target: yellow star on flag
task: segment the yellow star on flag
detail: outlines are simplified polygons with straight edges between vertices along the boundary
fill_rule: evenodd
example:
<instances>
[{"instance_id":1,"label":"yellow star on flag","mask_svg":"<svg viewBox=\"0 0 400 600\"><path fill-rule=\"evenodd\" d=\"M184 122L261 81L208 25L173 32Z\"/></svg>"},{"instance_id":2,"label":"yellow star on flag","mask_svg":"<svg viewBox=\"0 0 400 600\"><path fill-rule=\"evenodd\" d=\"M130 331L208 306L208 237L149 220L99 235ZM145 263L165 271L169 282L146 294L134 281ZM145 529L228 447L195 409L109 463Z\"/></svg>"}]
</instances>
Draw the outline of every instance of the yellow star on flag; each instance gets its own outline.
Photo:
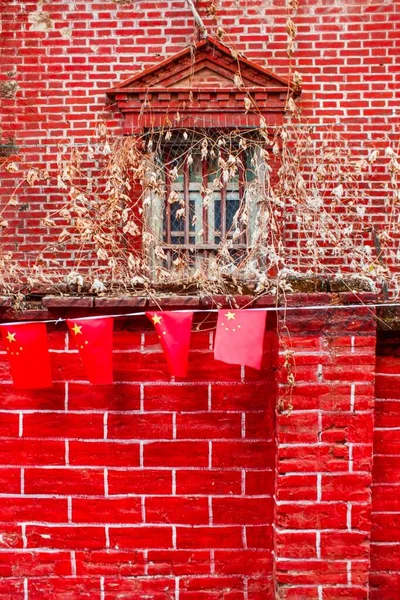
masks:
<instances>
[{"instance_id":1,"label":"yellow star on flag","mask_svg":"<svg viewBox=\"0 0 400 600\"><path fill-rule=\"evenodd\" d=\"M15 339L16 334L14 333L8 332L7 337L6 335L7 340L11 343L12 342L16 342L16 337Z\"/></svg>"},{"instance_id":2,"label":"yellow star on flag","mask_svg":"<svg viewBox=\"0 0 400 600\"><path fill-rule=\"evenodd\" d=\"M82 330L81 332L82 326L79 326L75 323L73 328L71 329L74 331L75 335L80 334L82 334Z\"/></svg>"},{"instance_id":3,"label":"yellow star on flag","mask_svg":"<svg viewBox=\"0 0 400 600\"><path fill-rule=\"evenodd\" d=\"M235 313L233 313L229 311L229 312L224 315L228 318L228 321L233 320L235 320Z\"/></svg>"},{"instance_id":4,"label":"yellow star on flag","mask_svg":"<svg viewBox=\"0 0 400 600\"><path fill-rule=\"evenodd\" d=\"M152 318L152 320L154 324L154 325L159 324L160 324L162 319L161 318L159 315L154 315Z\"/></svg>"}]
</instances>

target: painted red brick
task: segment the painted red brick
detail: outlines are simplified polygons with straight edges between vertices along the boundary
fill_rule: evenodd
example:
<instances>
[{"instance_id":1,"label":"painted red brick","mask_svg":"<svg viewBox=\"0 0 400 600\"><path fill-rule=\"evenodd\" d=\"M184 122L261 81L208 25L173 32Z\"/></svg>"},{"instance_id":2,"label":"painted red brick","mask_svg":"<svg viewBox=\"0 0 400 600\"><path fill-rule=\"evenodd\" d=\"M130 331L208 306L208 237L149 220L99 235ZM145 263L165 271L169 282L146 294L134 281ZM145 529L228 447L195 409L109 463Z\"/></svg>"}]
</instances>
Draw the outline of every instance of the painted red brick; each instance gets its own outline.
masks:
<instances>
[{"instance_id":1,"label":"painted red brick","mask_svg":"<svg viewBox=\"0 0 400 600\"><path fill-rule=\"evenodd\" d=\"M145 564L143 552L125 551L103 550L95 551L77 551L75 556L76 562L76 571L78 576L89 576L96 577L100 576L125 577L140 575L144 575Z\"/></svg>"},{"instance_id":2,"label":"painted red brick","mask_svg":"<svg viewBox=\"0 0 400 600\"><path fill-rule=\"evenodd\" d=\"M210 551L164 550L150 550L148 553L148 573L151 575L173 575L202 574L206 574L210 573L211 564L210 563Z\"/></svg>"},{"instance_id":3,"label":"painted red brick","mask_svg":"<svg viewBox=\"0 0 400 600\"><path fill-rule=\"evenodd\" d=\"M221 597L228 600L244 600L243 590L243 581L239 578L205 577L193 579L188 577L182 579L182 583L180 597L184 600L199 600L207 598L211 600L217 600Z\"/></svg>"},{"instance_id":4,"label":"painted red brick","mask_svg":"<svg viewBox=\"0 0 400 600\"><path fill-rule=\"evenodd\" d=\"M108 472L109 493L113 495L126 494L138 494L163 495L172 493L172 472L167 470L134 469L113 470L111 468Z\"/></svg>"},{"instance_id":5,"label":"painted red brick","mask_svg":"<svg viewBox=\"0 0 400 600\"><path fill-rule=\"evenodd\" d=\"M140 498L132 498L102 498L98 499L90 498L86 499L80 498L74 498L72 502L72 521L75 523L139 523L142 521L141 512L141 505Z\"/></svg>"},{"instance_id":6,"label":"painted red brick","mask_svg":"<svg viewBox=\"0 0 400 600\"><path fill-rule=\"evenodd\" d=\"M175 580L172 578L150 578L152 577L140 578L112 578L106 579L105 584L106 597L112 600L116 600L129 597L141 599L150 598L154 598L154 600L169 600L174 592L175 588Z\"/></svg>"},{"instance_id":7,"label":"painted red brick","mask_svg":"<svg viewBox=\"0 0 400 600\"><path fill-rule=\"evenodd\" d=\"M243 548L243 530L239 527L221 527L215 526L209 527L199 526L201 527L187 528L179 527L177 530L177 544L178 548L186 549L191 548Z\"/></svg>"},{"instance_id":8,"label":"painted red brick","mask_svg":"<svg viewBox=\"0 0 400 600\"><path fill-rule=\"evenodd\" d=\"M3 496L0 500L0 520L5 523L10 522L40 522L44 521L53 522L62 522L67 520L67 502L65 498L29 498L21 497L5 498Z\"/></svg>"},{"instance_id":9,"label":"painted red brick","mask_svg":"<svg viewBox=\"0 0 400 600\"><path fill-rule=\"evenodd\" d=\"M6 600L24 600L24 584L23 579L19 578L14 579L10 578L0 580L0 598Z\"/></svg>"},{"instance_id":10,"label":"painted red brick","mask_svg":"<svg viewBox=\"0 0 400 600\"><path fill-rule=\"evenodd\" d=\"M20 469L14 468L0 468L0 488L2 491L2 493L11 494L17 494L21 491Z\"/></svg>"},{"instance_id":11,"label":"painted red brick","mask_svg":"<svg viewBox=\"0 0 400 600\"><path fill-rule=\"evenodd\" d=\"M218 467L250 468L253 467L265 468L270 465L273 457L274 451L272 443L260 442L238 441L240 442L214 442L213 447L213 466Z\"/></svg>"},{"instance_id":12,"label":"painted red brick","mask_svg":"<svg viewBox=\"0 0 400 600\"><path fill-rule=\"evenodd\" d=\"M14 440L2 439L0 446L0 464L9 466L18 465L22 466L49 465L61 465L65 464L65 445L63 441L18 439Z\"/></svg>"},{"instance_id":13,"label":"painted red brick","mask_svg":"<svg viewBox=\"0 0 400 600\"><path fill-rule=\"evenodd\" d=\"M153 523L172 523L181 524L190 523L195 525L208 524L209 518L208 499L196 497L171 497L146 498L145 504L146 518L146 522Z\"/></svg>"},{"instance_id":14,"label":"painted red brick","mask_svg":"<svg viewBox=\"0 0 400 600\"><path fill-rule=\"evenodd\" d=\"M81 384L70 383L68 391L68 400L70 410L80 410L87 411L91 409L98 410L109 410L122 411L139 410L140 406L140 387L136 384L129 385L121 384L115 384L111 386L89 386Z\"/></svg>"},{"instance_id":15,"label":"painted red brick","mask_svg":"<svg viewBox=\"0 0 400 600\"><path fill-rule=\"evenodd\" d=\"M241 438L242 419L240 414L231 414L210 412L202 414L178 414L176 426L178 439L220 439Z\"/></svg>"},{"instance_id":16,"label":"painted red brick","mask_svg":"<svg viewBox=\"0 0 400 600\"><path fill-rule=\"evenodd\" d=\"M102 495L104 492L104 472L99 469L86 469L65 467L63 468L27 468L24 472L24 485L25 493L30 494L57 494L61 495L65 494L80 495Z\"/></svg>"},{"instance_id":17,"label":"painted red brick","mask_svg":"<svg viewBox=\"0 0 400 600\"><path fill-rule=\"evenodd\" d=\"M144 444L144 466L149 467L161 466L178 467L186 467L190 466L197 467L204 467L208 465L208 457L209 447L207 442L190 442L173 441L169 442L157 442Z\"/></svg>"},{"instance_id":18,"label":"painted red brick","mask_svg":"<svg viewBox=\"0 0 400 600\"><path fill-rule=\"evenodd\" d=\"M111 548L134 549L140 548L144 549L157 548L172 548L172 527L146 526L142 527L130 527L120 528L116 527L110 528L110 544Z\"/></svg>"},{"instance_id":19,"label":"painted red brick","mask_svg":"<svg viewBox=\"0 0 400 600\"><path fill-rule=\"evenodd\" d=\"M261 575L270 576L272 565L272 559L271 552L267 550L243 550L239 551L219 550L215 550L215 567L216 573L227 574L241 574L248 575L254 573Z\"/></svg>"},{"instance_id":20,"label":"painted red brick","mask_svg":"<svg viewBox=\"0 0 400 600\"><path fill-rule=\"evenodd\" d=\"M115 467L120 466L139 466L139 443L124 443L112 441L87 442L73 441L69 443L71 465Z\"/></svg>"},{"instance_id":21,"label":"painted red brick","mask_svg":"<svg viewBox=\"0 0 400 600\"><path fill-rule=\"evenodd\" d=\"M157 414L148 414L144 415L140 414L129 415L123 414L110 414L108 418L108 438L113 439L172 439L172 419L171 415Z\"/></svg>"},{"instance_id":22,"label":"painted red brick","mask_svg":"<svg viewBox=\"0 0 400 600\"><path fill-rule=\"evenodd\" d=\"M84 578L80 578L64 579L44 578L30 580L28 588L30 597L34 600L41 600L43 597L52 598L52 600L64 600L68 597L73 598L81 598L85 600L100 600L100 589L99 580L95 578L91 579Z\"/></svg>"},{"instance_id":23,"label":"painted red brick","mask_svg":"<svg viewBox=\"0 0 400 600\"><path fill-rule=\"evenodd\" d=\"M209 495L218 494L229 495L233 494L238 495L241 493L242 481L242 476L240 472L236 471L212 470L201 470L197 471L183 470L179 470L176 474L176 486L177 494L204 494ZM248 495L250 492L246 490Z\"/></svg>"},{"instance_id":24,"label":"painted red brick","mask_svg":"<svg viewBox=\"0 0 400 600\"><path fill-rule=\"evenodd\" d=\"M172 384L167 386L163 385L157 386L146 385L144 389L144 406L146 411L167 411L171 412L180 411L198 411L207 410L208 406L208 386L204 385L174 385Z\"/></svg>"},{"instance_id":25,"label":"painted red brick","mask_svg":"<svg viewBox=\"0 0 400 600\"><path fill-rule=\"evenodd\" d=\"M103 419L102 415L96 414L89 414L71 413L67 414L53 413L33 413L24 415L23 431L24 437L33 438L59 438L80 439L91 438L98 439L103 437Z\"/></svg>"},{"instance_id":26,"label":"painted red brick","mask_svg":"<svg viewBox=\"0 0 400 600\"><path fill-rule=\"evenodd\" d=\"M97 549L105 548L105 528L100 526L93 527L68 525L58 526L34 525L27 525L26 530L26 535L29 548L41 548L68 549L73 550L90 548Z\"/></svg>"},{"instance_id":27,"label":"painted red brick","mask_svg":"<svg viewBox=\"0 0 400 600\"><path fill-rule=\"evenodd\" d=\"M58 380L51 390L19 391L11 387L4 353L0 358L0 518L0 580L0 600L118 600L125 596L140 600L245 600L333 600L354 599L399 600L399 517L400 449L397 429L400 425L400 368L396 335L383 337L375 370L375 320L366 310L286 313L290 341L281 329L280 352L287 345L296 353L296 386L290 391L273 335L267 336L266 367L261 374L235 366L213 362L208 331L193 335L189 380L171 383L164 357L150 326L115 331L115 386L88 386L81 362L64 330L52 329L49 336L54 374ZM15 136L20 156L34 166L49 161L51 176L49 183L20 190L19 205L9 209L10 228L2 233L2 244L29 262L45 241L54 241L40 223L47 210L59 209L63 197L55 187L54 168L60 141L72 137L83 146L105 101L104 91L116 82L193 42L193 19L184 0L137 1L133 18L131 6L113 2L71 3L54 0L43 7L55 21L55 29L47 33L31 31L28 17L38 3L2 3L2 78L16 66L19 90L15 100L3 99L2 134ZM301 3L295 19L300 41L294 60L305 81L301 102L304 118L318 127L340 120L338 127L360 145L363 156L391 131L397 107L397 77L399 2L309 0ZM286 77L288 71L285 1L275 0L262 4L225 0L218 4L218 22L229 34L228 44ZM2 170L0 194L8 199L16 178ZM111 133L121 132L121 117L110 110L105 114ZM196 2L210 32L218 24L205 14L210 0ZM380 222L386 209L377 189L371 200ZM60 28L72 23L72 39L62 38ZM155 524L163 502L163 521ZM330 303L332 298L326 293L319 301ZM296 297L299 304L307 302L306 295ZM280 382L277 405L275 382Z\"/></svg>"},{"instance_id":28,"label":"painted red brick","mask_svg":"<svg viewBox=\"0 0 400 600\"><path fill-rule=\"evenodd\" d=\"M271 523L273 514L273 505L272 498L216 498L212 500L213 510L213 518L215 524L248 524Z\"/></svg>"},{"instance_id":29,"label":"painted red brick","mask_svg":"<svg viewBox=\"0 0 400 600\"><path fill-rule=\"evenodd\" d=\"M71 555L67 552L47 552L35 551L13 552L0 552L0 577L52 577L61 576L63 577L72 575L71 568Z\"/></svg>"}]
</instances>

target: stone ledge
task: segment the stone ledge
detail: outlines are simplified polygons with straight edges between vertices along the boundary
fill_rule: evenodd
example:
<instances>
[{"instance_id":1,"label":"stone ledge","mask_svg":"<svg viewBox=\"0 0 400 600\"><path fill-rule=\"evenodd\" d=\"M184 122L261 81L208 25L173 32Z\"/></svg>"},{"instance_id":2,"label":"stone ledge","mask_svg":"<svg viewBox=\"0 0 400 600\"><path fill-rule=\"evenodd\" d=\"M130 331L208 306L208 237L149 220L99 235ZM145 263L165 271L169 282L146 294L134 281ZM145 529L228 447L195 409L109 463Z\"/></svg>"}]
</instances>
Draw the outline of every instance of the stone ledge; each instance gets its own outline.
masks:
<instances>
[{"instance_id":1,"label":"stone ledge","mask_svg":"<svg viewBox=\"0 0 400 600\"><path fill-rule=\"evenodd\" d=\"M0 299L0 308L8 308L12 307L12 299L9 297L5 296L1 296Z\"/></svg>"},{"instance_id":2,"label":"stone ledge","mask_svg":"<svg viewBox=\"0 0 400 600\"><path fill-rule=\"evenodd\" d=\"M158 297L153 299L149 299L148 304L149 308L158 308L160 305L162 308L167 307L200 307L200 301L199 297L195 296L180 296L176 295L172 296Z\"/></svg>"},{"instance_id":3,"label":"stone ledge","mask_svg":"<svg viewBox=\"0 0 400 600\"><path fill-rule=\"evenodd\" d=\"M53 318L47 309L28 309L20 311L8 311L2 316L2 320L9 321L41 321Z\"/></svg>"},{"instance_id":4,"label":"stone ledge","mask_svg":"<svg viewBox=\"0 0 400 600\"><path fill-rule=\"evenodd\" d=\"M285 296L287 306L310 306L311 310L313 306L338 305L358 304L361 306L365 304L374 303L378 300L377 294L374 294L370 292L361 292L357 293L349 292L332 293L326 292L318 292L316 293L292 293ZM279 306L284 306L283 302L279 301Z\"/></svg>"},{"instance_id":5,"label":"stone ledge","mask_svg":"<svg viewBox=\"0 0 400 600\"><path fill-rule=\"evenodd\" d=\"M130 308L145 307L147 303L147 297L122 296L120 297L94 297L94 307L103 309L104 308Z\"/></svg>"},{"instance_id":6,"label":"stone ledge","mask_svg":"<svg viewBox=\"0 0 400 600\"><path fill-rule=\"evenodd\" d=\"M84 296L80 297L72 296L44 296L42 299L42 305L46 308L52 309L65 308L92 308L94 305L94 298L90 296Z\"/></svg>"}]
</instances>

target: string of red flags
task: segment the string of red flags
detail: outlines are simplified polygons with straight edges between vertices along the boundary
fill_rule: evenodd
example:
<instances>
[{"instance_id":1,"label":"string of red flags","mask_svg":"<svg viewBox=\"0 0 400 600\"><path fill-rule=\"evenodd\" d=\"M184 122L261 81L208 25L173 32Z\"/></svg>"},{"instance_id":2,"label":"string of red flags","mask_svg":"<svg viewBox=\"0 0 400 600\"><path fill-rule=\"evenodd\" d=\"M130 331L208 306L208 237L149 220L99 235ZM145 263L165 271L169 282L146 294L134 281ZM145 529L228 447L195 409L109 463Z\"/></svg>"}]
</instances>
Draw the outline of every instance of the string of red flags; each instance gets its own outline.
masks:
<instances>
[{"instance_id":1,"label":"string of red flags","mask_svg":"<svg viewBox=\"0 0 400 600\"><path fill-rule=\"evenodd\" d=\"M52 386L51 368L47 337L46 324L42 323L21 323L0 325L0 329L7 351L12 379L15 387L27 389L45 388ZM246 365L260 370L267 311L238 310L224 309L218 312L214 354L215 359L231 364ZM113 383L113 329L114 319L106 317L66 319L70 335L79 353L85 369L88 381L95 385L109 385ZM188 370L193 311L156 311L144 313L153 324L163 350L170 374L175 377L183 378L187 376Z\"/></svg>"},{"instance_id":2,"label":"string of red flags","mask_svg":"<svg viewBox=\"0 0 400 600\"><path fill-rule=\"evenodd\" d=\"M113 367L112 363L113 349L113 319L105 319L100 317L89 321L84 319L67 319L67 324L71 335L78 349L87 374L87 378L92 384L99 385L113 384Z\"/></svg>"},{"instance_id":3,"label":"string of red flags","mask_svg":"<svg viewBox=\"0 0 400 600\"><path fill-rule=\"evenodd\" d=\"M9 362L11 375L15 386L21 389L34 389L52 387L50 358L48 350L48 343L46 325L42 323L20 323L22 324L0 325L1 334L4 340Z\"/></svg>"},{"instance_id":4,"label":"string of red flags","mask_svg":"<svg viewBox=\"0 0 400 600\"><path fill-rule=\"evenodd\" d=\"M66 322L72 338L79 352L85 368L88 380L95 385L108 385L113 383L113 324L115 318L147 316L153 324L161 344L169 370L172 376L183 378L187 376L192 322L194 313L218 313L217 325L215 334L214 359L231 364L245 365L259 370L261 365L266 318L267 312L316 310L371 309L381 307L399 307L400 303L383 303L365 304L361 303L343 305L287 306L270 306L266 308L189 310L141 312L99 316L89 316L74 320L62 318L41 321L9 322L0 325L0 331L5 344L14 386L23 389L36 389L52 386L51 367L47 336L46 324Z\"/></svg>"}]
</instances>

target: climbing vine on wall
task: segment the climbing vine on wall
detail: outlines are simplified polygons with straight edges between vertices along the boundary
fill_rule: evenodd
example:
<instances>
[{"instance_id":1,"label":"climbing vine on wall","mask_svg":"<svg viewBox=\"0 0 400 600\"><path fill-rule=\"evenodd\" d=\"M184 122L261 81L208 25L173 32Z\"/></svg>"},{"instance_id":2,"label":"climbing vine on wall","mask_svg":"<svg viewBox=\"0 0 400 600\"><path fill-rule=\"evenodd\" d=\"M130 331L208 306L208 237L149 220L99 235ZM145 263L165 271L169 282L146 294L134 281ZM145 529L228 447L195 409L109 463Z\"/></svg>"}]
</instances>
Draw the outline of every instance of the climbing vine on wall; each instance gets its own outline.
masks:
<instances>
[{"instance_id":1,"label":"climbing vine on wall","mask_svg":"<svg viewBox=\"0 0 400 600\"><path fill-rule=\"evenodd\" d=\"M7 216L18 210L20 189L29 186L34 191L36 185L57 186L64 199L61 207L49 212L42 223L54 240L41 249L29 270L15 262L11 253L2 253L0 289L11 292L19 288L34 290L57 286L100 293L117 289L154 289L173 286L210 293L230 291L260 293L290 289L290 279L305 277L323 277L331 279L357 279L373 289L385 280L397 295L399 282L395 267L400 260L395 245L400 226L399 157L394 147L387 142L382 150L372 147L367 154L358 155L338 132L326 129L322 136L295 116L292 122L271 131L261 116L258 130L239 131L176 130L168 128L148 132L140 137L114 137L100 120L86 146L62 143L54 169L41 164L29 168L13 155L3 159L2 168L15 175L18 183L2 210L2 229L8 228ZM205 234L196 224L196 212L188 208L179 182L186 166L192 166L195 159L212 165L206 181L202 180L198 187L202 209L208 210L220 197L221 190L237 183L239 171L246 170L246 184L240 202L236 199L229 229L213 250L196 261L198 240ZM179 249L179 244L165 240L165 211L153 208L161 202L172 211L177 231L184 229L184 220L189 220L192 248ZM385 204L385 222L376 227L372 208L378 201ZM73 248L74 264L67 268L59 256L68 248ZM165 162L163 150L166 145L173 150L173 161Z\"/></svg>"}]
</instances>

